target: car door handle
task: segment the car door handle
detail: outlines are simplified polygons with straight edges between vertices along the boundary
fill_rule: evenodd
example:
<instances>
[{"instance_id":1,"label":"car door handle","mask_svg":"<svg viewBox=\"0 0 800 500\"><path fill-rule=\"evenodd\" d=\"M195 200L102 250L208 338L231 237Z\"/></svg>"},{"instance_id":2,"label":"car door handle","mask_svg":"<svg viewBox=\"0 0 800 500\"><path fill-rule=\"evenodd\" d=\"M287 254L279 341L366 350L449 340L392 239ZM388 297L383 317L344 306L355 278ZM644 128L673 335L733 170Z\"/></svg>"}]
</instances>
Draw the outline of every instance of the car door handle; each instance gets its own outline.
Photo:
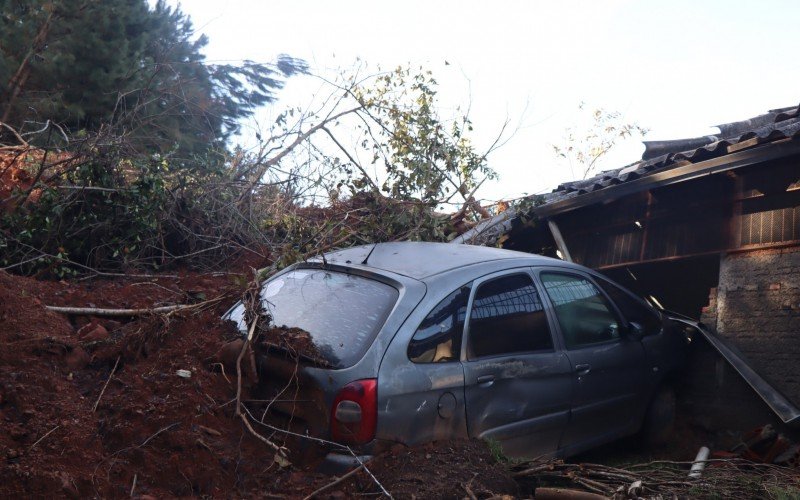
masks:
<instances>
[{"instance_id":1,"label":"car door handle","mask_svg":"<svg viewBox=\"0 0 800 500\"><path fill-rule=\"evenodd\" d=\"M484 375L482 376L477 377L477 383L478 385L487 386L491 385L494 381L496 376L492 375Z\"/></svg>"},{"instance_id":2,"label":"car door handle","mask_svg":"<svg viewBox=\"0 0 800 500\"><path fill-rule=\"evenodd\" d=\"M591 365L587 364L577 364L574 369L578 376L582 376L588 374L591 370Z\"/></svg>"}]
</instances>

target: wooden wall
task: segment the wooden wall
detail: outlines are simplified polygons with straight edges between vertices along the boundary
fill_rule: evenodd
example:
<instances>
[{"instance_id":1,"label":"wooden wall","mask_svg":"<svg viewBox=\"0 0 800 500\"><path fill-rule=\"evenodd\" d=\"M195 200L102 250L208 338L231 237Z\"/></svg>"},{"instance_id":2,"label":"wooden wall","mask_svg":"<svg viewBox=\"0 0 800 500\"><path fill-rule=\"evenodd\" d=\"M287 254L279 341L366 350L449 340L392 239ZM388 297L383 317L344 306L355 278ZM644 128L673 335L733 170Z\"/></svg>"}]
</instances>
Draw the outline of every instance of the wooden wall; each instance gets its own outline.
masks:
<instances>
[{"instance_id":1,"label":"wooden wall","mask_svg":"<svg viewBox=\"0 0 800 500\"><path fill-rule=\"evenodd\" d=\"M589 267L603 269L645 262L655 262L725 252L800 244L800 160L794 158L751 166L739 171L717 174L651 190L607 203L587 207L555 217L574 260Z\"/></svg>"}]
</instances>

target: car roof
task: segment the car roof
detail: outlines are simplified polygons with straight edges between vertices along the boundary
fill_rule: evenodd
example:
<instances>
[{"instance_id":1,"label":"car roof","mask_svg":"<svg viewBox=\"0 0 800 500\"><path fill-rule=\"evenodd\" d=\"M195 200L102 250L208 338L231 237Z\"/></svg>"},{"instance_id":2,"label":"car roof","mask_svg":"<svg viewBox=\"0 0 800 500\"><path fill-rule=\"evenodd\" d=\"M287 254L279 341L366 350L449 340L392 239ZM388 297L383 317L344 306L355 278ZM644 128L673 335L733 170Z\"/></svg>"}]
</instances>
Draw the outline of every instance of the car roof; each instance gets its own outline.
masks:
<instances>
[{"instance_id":1,"label":"car roof","mask_svg":"<svg viewBox=\"0 0 800 500\"><path fill-rule=\"evenodd\" d=\"M551 265L556 262L563 264L563 261L533 254L489 247L458 244L423 242L393 242L357 246L325 254L325 261L341 265L354 265L368 267L403 275L419 280L454 269L484 262L525 258L532 265Z\"/></svg>"}]
</instances>

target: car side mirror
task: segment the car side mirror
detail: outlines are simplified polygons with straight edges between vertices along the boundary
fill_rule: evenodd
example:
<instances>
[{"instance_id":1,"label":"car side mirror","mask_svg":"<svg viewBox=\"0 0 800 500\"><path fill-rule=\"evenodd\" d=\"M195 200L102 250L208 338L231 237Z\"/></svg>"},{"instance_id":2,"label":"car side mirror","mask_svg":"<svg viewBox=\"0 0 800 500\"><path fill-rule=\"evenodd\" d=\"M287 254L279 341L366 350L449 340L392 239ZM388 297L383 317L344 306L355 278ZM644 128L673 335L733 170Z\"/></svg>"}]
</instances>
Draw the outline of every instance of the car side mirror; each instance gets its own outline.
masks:
<instances>
[{"instance_id":1,"label":"car side mirror","mask_svg":"<svg viewBox=\"0 0 800 500\"><path fill-rule=\"evenodd\" d=\"M641 340L645 335L644 327L640 323L634 322L629 322L628 334L632 338L637 340Z\"/></svg>"}]
</instances>

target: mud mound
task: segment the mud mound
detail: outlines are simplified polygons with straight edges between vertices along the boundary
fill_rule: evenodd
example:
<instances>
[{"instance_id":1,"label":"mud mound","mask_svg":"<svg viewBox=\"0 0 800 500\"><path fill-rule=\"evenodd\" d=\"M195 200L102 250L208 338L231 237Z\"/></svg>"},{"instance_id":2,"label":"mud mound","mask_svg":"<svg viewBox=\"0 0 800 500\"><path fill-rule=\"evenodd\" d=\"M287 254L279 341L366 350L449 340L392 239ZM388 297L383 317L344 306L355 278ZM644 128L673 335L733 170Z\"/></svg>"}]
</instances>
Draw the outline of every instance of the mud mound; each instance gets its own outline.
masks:
<instances>
[{"instance_id":1,"label":"mud mound","mask_svg":"<svg viewBox=\"0 0 800 500\"><path fill-rule=\"evenodd\" d=\"M369 469L383 486L395 498L460 499L474 495L479 498L487 498L498 495L518 495L518 487L504 466L494 458L486 442L480 440L436 442L409 448L399 445L368 463ZM359 477L344 484L344 493L349 496L380 492L378 486L364 473L359 473Z\"/></svg>"},{"instance_id":2,"label":"mud mound","mask_svg":"<svg viewBox=\"0 0 800 500\"><path fill-rule=\"evenodd\" d=\"M46 311L43 306L43 297L50 296L58 290L58 284L42 282L26 278L16 277L0 271L0 323L2 327L0 331L0 338L3 342L4 347L11 346L10 348L0 350L0 360L8 362L14 362L16 346L29 342L33 339L40 339L50 335L56 339L64 339L71 334L72 329L66 318L58 314Z\"/></svg>"},{"instance_id":3,"label":"mud mound","mask_svg":"<svg viewBox=\"0 0 800 500\"><path fill-rule=\"evenodd\" d=\"M309 333L299 328L275 327L260 329L258 340L258 349L265 351L273 351L277 349L279 353L283 353L292 359L296 360L301 359L305 361L321 367L332 367L331 363L323 356L316 344L313 342Z\"/></svg>"},{"instance_id":4,"label":"mud mound","mask_svg":"<svg viewBox=\"0 0 800 500\"><path fill-rule=\"evenodd\" d=\"M131 495L228 497L276 490L300 494L313 490L316 475L306 474L299 481L291 469L284 469L274 462L274 452L255 439L233 414L236 373L224 372L216 362L221 347L237 336L233 325L218 318L233 298L208 305L204 310L178 315L117 319L69 317L47 311L43 304L108 307L147 307L161 303L200 302L241 288L228 276L184 276L178 279L127 280L86 283L41 282L0 272L0 419L4 430L0 434L0 497L127 497ZM244 380L243 397L248 397L249 380Z\"/></svg>"},{"instance_id":5,"label":"mud mound","mask_svg":"<svg viewBox=\"0 0 800 500\"><path fill-rule=\"evenodd\" d=\"M154 324L146 325L136 343L143 349L128 349L119 355L122 360L97 409L98 428L106 454L93 479L97 485L107 487L100 493L119 497L127 493L135 479L141 492L156 496L175 496L208 495L219 497L256 488L268 489L281 471L265 474L265 470L280 469L274 462L274 453L246 432L240 420L233 415L232 399L235 392L235 375L211 369L221 345L236 336L233 325L220 322L215 312L204 312L189 318L172 321L165 330Z\"/></svg>"}]
</instances>

